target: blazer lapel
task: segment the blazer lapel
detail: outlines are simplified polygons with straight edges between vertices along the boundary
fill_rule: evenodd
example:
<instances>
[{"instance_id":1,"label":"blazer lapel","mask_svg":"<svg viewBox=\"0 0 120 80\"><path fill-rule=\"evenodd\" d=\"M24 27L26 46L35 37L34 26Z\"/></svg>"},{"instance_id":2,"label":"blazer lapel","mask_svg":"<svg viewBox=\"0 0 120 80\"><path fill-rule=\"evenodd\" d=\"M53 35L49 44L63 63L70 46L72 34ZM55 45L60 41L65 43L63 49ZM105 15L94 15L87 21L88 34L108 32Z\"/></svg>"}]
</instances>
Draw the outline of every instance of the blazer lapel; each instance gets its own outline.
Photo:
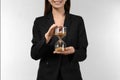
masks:
<instances>
[{"instance_id":1,"label":"blazer lapel","mask_svg":"<svg viewBox=\"0 0 120 80\"><path fill-rule=\"evenodd\" d=\"M66 13L66 15L64 25L65 27L69 27L70 25L70 20L71 22L70 18L70 14L68 13Z\"/></svg>"},{"instance_id":2,"label":"blazer lapel","mask_svg":"<svg viewBox=\"0 0 120 80\"><path fill-rule=\"evenodd\" d=\"M46 16L47 21L48 19L49 27L53 24L55 23L53 17L52 13L50 13L47 15Z\"/></svg>"},{"instance_id":3,"label":"blazer lapel","mask_svg":"<svg viewBox=\"0 0 120 80\"><path fill-rule=\"evenodd\" d=\"M69 36L67 35L69 35L70 27L71 20L70 15L69 13L66 13L65 22L64 21L64 26L67 27L67 33L66 37L63 38L63 39L66 43Z\"/></svg>"}]
</instances>

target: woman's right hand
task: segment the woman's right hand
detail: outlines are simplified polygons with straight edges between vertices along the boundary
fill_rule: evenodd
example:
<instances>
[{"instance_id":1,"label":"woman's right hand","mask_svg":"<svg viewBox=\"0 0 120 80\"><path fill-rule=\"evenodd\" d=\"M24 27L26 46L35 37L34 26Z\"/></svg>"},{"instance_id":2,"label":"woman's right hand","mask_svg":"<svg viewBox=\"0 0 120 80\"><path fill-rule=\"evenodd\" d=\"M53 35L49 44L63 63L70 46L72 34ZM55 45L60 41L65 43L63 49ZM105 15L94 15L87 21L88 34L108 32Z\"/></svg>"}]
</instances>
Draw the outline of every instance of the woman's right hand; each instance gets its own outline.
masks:
<instances>
[{"instance_id":1,"label":"woman's right hand","mask_svg":"<svg viewBox=\"0 0 120 80\"><path fill-rule=\"evenodd\" d=\"M53 36L55 32L55 28L58 26L55 24L51 25L51 26L48 31L45 35L46 41L47 44Z\"/></svg>"}]
</instances>

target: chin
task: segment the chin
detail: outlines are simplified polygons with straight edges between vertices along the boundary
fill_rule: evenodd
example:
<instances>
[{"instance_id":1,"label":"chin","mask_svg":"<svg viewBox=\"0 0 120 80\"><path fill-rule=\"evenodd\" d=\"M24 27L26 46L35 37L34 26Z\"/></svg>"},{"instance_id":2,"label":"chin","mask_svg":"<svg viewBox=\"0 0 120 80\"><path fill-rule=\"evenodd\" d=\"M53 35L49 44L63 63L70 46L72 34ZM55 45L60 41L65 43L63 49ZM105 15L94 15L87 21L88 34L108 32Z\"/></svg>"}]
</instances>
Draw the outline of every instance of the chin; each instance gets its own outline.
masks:
<instances>
[{"instance_id":1,"label":"chin","mask_svg":"<svg viewBox=\"0 0 120 80\"><path fill-rule=\"evenodd\" d=\"M58 3L53 2L51 3L54 8L63 8L65 4L66 3L62 1L60 4L60 2Z\"/></svg>"},{"instance_id":2,"label":"chin","mask_svg":"<svg viewBox=\"0 0 120 80\"><path fill-rule=\"evenodd\" d=\"M63 8L63 6L52 6L57 9Z\"/></svg>"},{"instance_id":3,"label":"chin","mask_svg":"<svg viewBox=\"0 0 120 80\"><path fill-rule=\"evenodd\" d=\"M54 8L59 8L57 9L61 8L64 8L64 5L53 5Z\"/></svg>"}]
</instances>

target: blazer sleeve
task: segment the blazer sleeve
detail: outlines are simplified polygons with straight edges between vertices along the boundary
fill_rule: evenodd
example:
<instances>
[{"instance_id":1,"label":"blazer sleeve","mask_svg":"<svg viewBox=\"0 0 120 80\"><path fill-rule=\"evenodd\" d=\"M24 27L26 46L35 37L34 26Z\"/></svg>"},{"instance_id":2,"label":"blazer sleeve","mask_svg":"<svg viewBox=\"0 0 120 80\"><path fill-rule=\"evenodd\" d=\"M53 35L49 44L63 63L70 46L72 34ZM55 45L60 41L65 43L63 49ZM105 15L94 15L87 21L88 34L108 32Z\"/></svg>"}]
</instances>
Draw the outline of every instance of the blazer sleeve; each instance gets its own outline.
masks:
<instances>
[{"instance_id":1,"label":"blazer sleeve","mask_svg":"<svg viewBox=\"0 0 120 80\"><path fill-rule=\"evenodd\" d=\"M88 42L85 28L84 22L81 16L79 20L80 21L78 27L79 27L78 30L79 28L78 33L78 41L77 48L75 50L75 54L73 54L73 61L82 61L86 59L87 55L87 50Z\"/></svg>"},{"instance_id":2,"label":"blazer sleeve","mask_svg":"<svg viewBox=\"0 0 120 80\"><path fill-rule=\"evenodd\" d=\"M31 53L31 57L35 60L37 60L45 56L46 54L47 56L47 51L49 51L49 46L50 45L46 44L46 40L43 33L42 35L39 27L40 27L39 23L40 25L39 21L40 23L39 19L36 18L34 22L33 28L32 31L33 37L32 42Z\"/></svg>"}]
</instances>

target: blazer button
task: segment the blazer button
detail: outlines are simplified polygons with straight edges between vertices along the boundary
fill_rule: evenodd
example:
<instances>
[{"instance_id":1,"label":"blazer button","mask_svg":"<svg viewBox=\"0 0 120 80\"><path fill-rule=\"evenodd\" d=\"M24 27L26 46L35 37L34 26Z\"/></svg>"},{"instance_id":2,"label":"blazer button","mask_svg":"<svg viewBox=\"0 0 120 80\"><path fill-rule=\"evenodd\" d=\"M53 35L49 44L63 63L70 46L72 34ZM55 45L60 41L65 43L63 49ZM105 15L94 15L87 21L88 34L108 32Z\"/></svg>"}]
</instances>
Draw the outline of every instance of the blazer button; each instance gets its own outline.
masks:
<instances>
[{"instance_id":1,"label":"blazer button","mask_svg":"<svg viewBox=\"0 0 120 80\"><path fill-rule=\"evenodd\" d=\"M48 62L45 63L48 65Z\"/></svg>"}]
</instances>

